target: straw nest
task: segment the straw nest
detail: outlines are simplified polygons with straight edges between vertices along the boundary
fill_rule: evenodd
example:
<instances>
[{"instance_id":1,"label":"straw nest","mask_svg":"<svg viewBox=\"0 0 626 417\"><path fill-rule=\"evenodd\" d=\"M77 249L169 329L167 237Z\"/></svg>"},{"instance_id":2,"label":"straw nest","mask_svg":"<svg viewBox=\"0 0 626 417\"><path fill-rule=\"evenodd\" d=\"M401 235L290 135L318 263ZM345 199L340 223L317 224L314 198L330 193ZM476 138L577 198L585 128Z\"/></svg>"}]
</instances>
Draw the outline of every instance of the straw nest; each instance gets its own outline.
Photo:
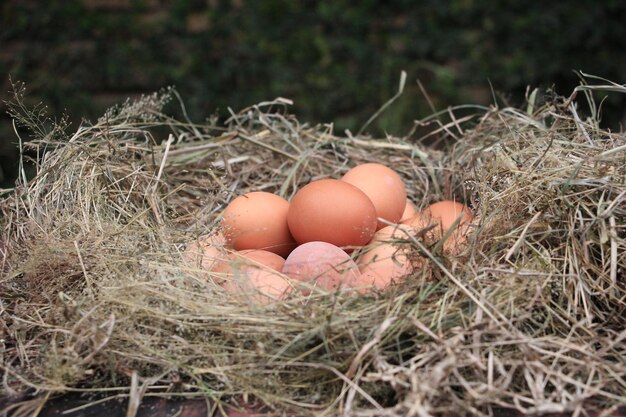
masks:
<instances>
[{"instance_id":1,"label":"straw nest","mask_svg":"<svg viewBox=\"0 0 626 417\"><path fill-rule=\"evenodd\" d=\"M307 126L290 114L286 99L263 103L234 114L222 125L175 120L162 113L162 106L179 95L170 90L110 109L97 123L84 123L73 134L23 106L20 90L10 108L18 124L30 129L34 137L27 146L40 154L34 179L23 178L2 198L1 363L4 394L90 391L130 397L132 406L144 395L199 396L213 400L216 408L227 402L256 404L278 413L359 416L422 416L454 413L487 414L499 407L513 407L526 413L572 411L583 408L611 409L623 400L626 389L626 136L599 129L597 118L580 118L572 98L557 98L538 106L532 96L527 109L467 107L447 110L415 123L429 128L426 136L417 138L418 128L402 138L335 135L332 125ZM339 177L353 165L370 161L385 163L405 178L409 196L421 207L443 198L461 200L473 209L478 219L465 247L454 257L441 252L441 242L414 239L408 242L415 256L428 258L427 266L388 290L364 295L317 292L264 306L231 300L206 272L184 262L182 253L187 244L218 229L220 212L235 195L255 190L271 191L289 199L300 186L322 177ZM438 151L422 145L427 137L446 145ZM580 87L590 98L593 87ZM157 144L156 134L170 138Z\"/></svg>"}]
</instances>

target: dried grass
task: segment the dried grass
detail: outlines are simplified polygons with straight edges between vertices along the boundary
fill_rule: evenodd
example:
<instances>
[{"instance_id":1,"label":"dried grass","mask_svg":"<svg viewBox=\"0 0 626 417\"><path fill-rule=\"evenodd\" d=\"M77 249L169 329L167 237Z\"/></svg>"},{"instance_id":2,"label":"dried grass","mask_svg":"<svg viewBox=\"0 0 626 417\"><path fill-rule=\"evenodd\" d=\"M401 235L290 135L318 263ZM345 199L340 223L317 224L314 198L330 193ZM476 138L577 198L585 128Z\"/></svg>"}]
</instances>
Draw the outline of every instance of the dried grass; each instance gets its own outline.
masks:
<instances>
[{"instance_id":1,"label":"dried grass","mask_svg":"<svg viewBox=\"0 0 626 417\"><path fill-rule=\"evenodd\" d=\"M95 124L83 124L72 135L29 113L21 104L19 90L12 110L18 121L35 131L35 139L27 145L43 154L32 181L23 177L14 190L3 197L2 266L0 320L4 395L28 391L52 393L90 391L130 397L132 409L144 395L199 396L217 400L250 398L277 410L294 410L306 414L357 416L423 416L456 413L485 415L500 407L513 407L525 413L579 411L586 407L609 408L623 402L626 386L626 136L599 129L596 118L581 120L571 97L536 106L533 97L527 113L513 108L451 109L417 123L430 125L429 138L450 144L445 151L428 148L413 133L403 138L334 135L332 125L308 126L289 114L287 100L262 103L233 115L222 128L210 121L203 125L170 119L160 108L177 93L168 91L114 108ZM203 272L184 263L181 254L187 243L216 229L219 214L232 196L253 190L271 191L289 199L301 185L321 177L338 177L356 163L381 161L398 171L406 181L408 192L420 207L444 198L461 200L473 208L479 219L463 252L451 258L441 254L438 243L412 239L413 252L429 259L428 267L388 291L363 295L318 293L258 307L231 300ZM156 128L170 130L170 139L157 146L152 134ZM585 94L598 87L580 87Z\"/></svg>"}]
</instances>

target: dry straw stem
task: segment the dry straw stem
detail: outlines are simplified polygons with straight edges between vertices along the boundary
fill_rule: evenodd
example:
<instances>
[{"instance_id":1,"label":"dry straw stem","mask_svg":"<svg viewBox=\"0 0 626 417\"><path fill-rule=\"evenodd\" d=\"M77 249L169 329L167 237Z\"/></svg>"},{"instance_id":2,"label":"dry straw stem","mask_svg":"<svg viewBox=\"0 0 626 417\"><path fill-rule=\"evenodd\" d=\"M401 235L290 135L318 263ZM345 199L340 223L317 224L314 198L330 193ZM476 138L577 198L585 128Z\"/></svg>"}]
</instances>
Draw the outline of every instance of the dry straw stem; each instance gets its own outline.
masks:
<instances>
[{"instance_id":1,"label":"dry straw stem","mask_svg":"<svg viewBox=\"0 0 626 417\"><path fill-rule=\"evenodd\" d=\"M386 416L428 416L452 413L489 414L497 407L513 407L527 413L607 408L622 401L626 392L626 136L598 128L597 122L572 111L573 98L529 105L530 114L513 108L451 109L416 123L433 127L427 137L449 145L440 151L425 147L414 133L406 137L335 136L332 125L308 126L290 115L286 99L263 103L232 114L226 125L173 120L160 110L175 92L167 91L116 107L95 123L81 125L75 132L46 128L46 118L33 119L45 127L33 130L19 91L12 109L20 135L30 126L34 136L25 146L40 152L36 176L27 181L25 176L2 200L2 265L0 317L2 386L5 393L89 391L130 398L129 416L143 396L198 396L221 401L249 399L280 411L295 411L305 415ZM372 161L388 164L405 179L409 195L420 207L445 198L466 202L478 214L465 247L454 257L441 253L441 244L425 237L404 240L415 257L426 257L425 267L391 289L366 295L315 292L260 307L229 299L208 273L184 262L181 254L187 244L217 229L221 210L234 196L257 189L291 197L299 187L315 179L340 176L354 165ZM165 132L169 139L158 145L153 136Z\"/></svg>"}]
</instances>

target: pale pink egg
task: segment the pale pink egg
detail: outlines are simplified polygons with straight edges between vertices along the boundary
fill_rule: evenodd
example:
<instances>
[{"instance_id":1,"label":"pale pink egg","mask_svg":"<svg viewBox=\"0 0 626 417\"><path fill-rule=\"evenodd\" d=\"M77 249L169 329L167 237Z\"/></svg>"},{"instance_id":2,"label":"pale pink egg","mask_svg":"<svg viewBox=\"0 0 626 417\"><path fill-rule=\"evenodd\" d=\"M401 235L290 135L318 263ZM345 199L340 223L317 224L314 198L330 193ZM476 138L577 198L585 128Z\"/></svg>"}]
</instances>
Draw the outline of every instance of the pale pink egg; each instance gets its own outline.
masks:
<instances>
[{"instance_id":1,"label":"pale pink egg","mask_svg":"<svg viewBox=\"0 0 626 417\"><path fill-rule=\"evenodd\" d=\"M334 245L324 242L315 241L306 243L299 246L287 257L283 269L283 273L295 280L308 283L326 290L335 290L339 288L353 288L358 284L360 273L357 265L346 252Z\"/></svg>"}]
</instances>

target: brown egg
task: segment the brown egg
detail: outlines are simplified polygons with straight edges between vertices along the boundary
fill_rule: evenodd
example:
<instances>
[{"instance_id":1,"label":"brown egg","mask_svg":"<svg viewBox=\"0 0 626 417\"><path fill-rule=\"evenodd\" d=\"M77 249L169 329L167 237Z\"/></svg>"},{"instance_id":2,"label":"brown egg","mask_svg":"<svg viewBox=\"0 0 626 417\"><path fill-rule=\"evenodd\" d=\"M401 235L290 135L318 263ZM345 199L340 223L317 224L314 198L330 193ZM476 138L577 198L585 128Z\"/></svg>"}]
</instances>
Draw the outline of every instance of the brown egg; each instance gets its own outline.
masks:
<instances>
[{"instance_id":1,"label":"brown egg","mask_svg":"<svg viewBox=\"0 0 626 417\"><path fill-rule=\"evenodd\" d=\"M433 219L426 217L421 213L417 213L415 216L403 222L401 225L410 227L412 231L412 235L424 242L430 245L434 244L438 239L442 238L441 229Z\"/></svg>"},{"instance_id":2,"label":"brown egg","mask_svg":"<svg viewBox=\"0 0 626 417\"><path fill-rule=\"evenodd\" d=\"M418 212L417 207L407 198L405 207L400 222L403 223L409 220L415 216Z\"/></svg>"},{"instance_id":3,"label":"brown egg","mask_svg":"<svg viewBox=\"0 0 626 417\"><path fill-rule=\"evenodd\" d=\"M285 260L274 253L262 250L250 250L233 253L231 262L221 264L213 270L222 281L222 286L232 297L241 301L249 301L258 304L264 304L276 300L284 299L292 290L288 278L280 273Z\"/></svg>"},{"instance_id":4,"label":"brown egg","mask_svg":"<svg viewBox=\"0 0 626 417\"><path fill-rule=\"evenodd\" d=\"M291 202L287 217L289 228L296 241L300 244L316 241L326 242L341 247L360 246L368 242L375 232L377 221L374 205L364 193L356 187L346 182L330 179L325 179L309 183L296 193Z\"/></svg>"},{"instance_id":5,"label":"brown egg","mask_svg":"<svg viewBox=\"0 0 626 417\"><path fill-rule=\"evenodd\" d=\"M443 201L432 204L424 210L423 215L429 222L434 222L440 226L434 230L438 238L442 238L457 220L460 217L459 223L456 225L456 229L443 245L444 252L451 254L458 254L465 240L470 229L469 226L474 218L472 211L466 206L461 203L452 201Z\"/></svg>"},{"instance_id":6,"label":"brown egg","mask_svg":"<svg viewBox=\"0 0 626 417\"><path fill-rule=\"evenodd\" d=\"M289 203L284 199L268 192L250 192L234 199L225 209L222 222L223 232L227 242L234 250L257 249L263 249L285 257L295 247L295 243L290 233L287 221L287 213L289 209Z\"/></svg>"},{"instance_id":7,"label":"brown egg","mask_svg":"<svg viewBox=\"0 0 626 417\"><path fill-rule=\"evenodd\" d=\"M419 212L412 217L408 219L404 220L400 226L407 226L415 232L417 232L430 226L429 219L425 217ZM400 233L404 230L410 230L405 227L400 227L395 230L394 235ZM393 228L390 230L394 230Z\"/></svg>"},{"instance_id":8,"label":"brown egg","mask_svg":"<svg viewBox=\"0 0 626 417\"><path fill-rule=\"evenodd\" d=\"M323 242L309 242L299 246L287 257L283 270L284 274L295 280L308 283L327 290L335 290L339 288L354 288L358 283L360 274L357 266L347 253L338 247L329 243Z\"/></svg>"},{"instance_id":9,"label":"brown egg","mask_svg":"<svg viewBox=\"0 0 626 417\"><path fill-rule=\"evenodd\" d=\"M190 243L184 251L183 256L186 262L196 267L202 268L207 271L211 271L225 262L229 262L230 256L225 246L225 239L220 232L214 235L202 237L197 240Z\"/></svg>"},{"instance_id":10,"label":"brown egg","mask_svg":"<svg viewBox=\"0 0 626 417\"><path fill-rule=\"evenodd\" d=\"M412 272L412 268L404 250L397 246L384 243L378 243L369 248L359 261L361 276L360 282L361 286L367 287L372 286L378 289L385 289L390 285L398 282L403 278Z\"/></svg>"},{"instance_id":11,"label":"brown egg","mask_svg":"<svg viewBox=\"0 0 626 417\"><path fill-rule=\"evenodd\" d=\"M251 250L246 250L238 252L237 254L246 258L261 265L269 268L276 271L282 271L283 266L285 262L284 258L274 253L265 250L257 249L253 249Z\"/></svg>"},{"instance_id":12,"label":"brown egg","mask_svg":"<svg viewBox=\"0 0 626 417\"><path fill-rule=\"evenodd\" d=\"M249 267L260 268L265 268L276 271L281 271L286 260L278 255L268 251L262 250L245 250L243 251L232 251L230 254L229 262L221 262L213 268L214 272L228 276L235 275L241 270Z\"/></svg>"},{"instance_id":13,"label":"brown egg","mask_svg":"<svg viewBox=\"0 0 626 417\"><path fill-rule=\"evenodd\" d=\"M223 287L232 297L241 301L248 301L257 304L266 304L273 301L285 299L292 291L292 286L287 277L274 270L268 268L252 266L246 266L241 268L224 282Z\"/></svg>"},{"instance_id":14,"label":"brown egg","mask_svg":"<svg viewBox=\"0 0 626 417\"><path fill-rule=\"evenodd\" d=\"M388 226L378 231L375 235L370 244L363 248L358 263L361 273L360 284L365 287L372 286L378 289L385 289L390 285L398 282L411 273L417 268L421 268L424 264L423 260L411 261L408 256L410 249L410 245L400 242L407 239L411 236L415 236L417 229L407 225L398 225L396 226Z\"/></svg>"},{"instance_id":15,"label":"brown egg","mask_svg":"<svg viewBox=\"0 0 626 417\"><path fill-rule=\"evenodd\" d=\"M461 218L459 225L470 223L474 218L472 211L466 206L461 203L452 201L442 201L430 205L429 207L425 209L423 214L425 217L439 222L443 231L447 231L460 216Z\"/></svg>"},{"instance_id":16,"label":"brown egg","mask_svg":"<svg viewBox=\"0 0 626 417\"><path fill-rule=\"evenodd\" d=\"M374 205L377 216L391 223L396 223L400 221L407 202L405 186L400 176L393 170L383 165L375 163L366 163L355 167L350 170L340 179L355 186L364 192L370 199ZM379 221L377 225L377 229L384 228L386 224Z\"/></svg>"}]
</instances>

